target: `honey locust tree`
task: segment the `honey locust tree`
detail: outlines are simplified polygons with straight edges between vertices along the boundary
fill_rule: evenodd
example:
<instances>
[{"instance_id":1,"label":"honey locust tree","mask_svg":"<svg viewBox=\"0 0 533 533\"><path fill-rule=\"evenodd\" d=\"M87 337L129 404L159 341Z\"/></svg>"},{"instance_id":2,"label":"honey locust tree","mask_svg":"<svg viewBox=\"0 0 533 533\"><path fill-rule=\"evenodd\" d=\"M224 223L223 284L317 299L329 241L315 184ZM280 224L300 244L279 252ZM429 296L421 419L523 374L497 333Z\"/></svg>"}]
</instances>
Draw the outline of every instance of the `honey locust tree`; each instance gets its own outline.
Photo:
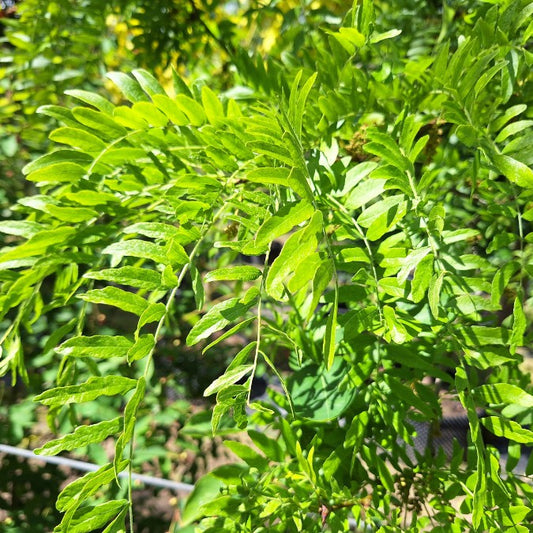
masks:
<instances>
[{"instance_id":1,"label":"honey locust tree","mask_svg":"<svg viewBox=\"0 0 533 533\"><path fill-rule=\"evenodd\" d=\"M272 3L280 34L268 50L230 50L232 88L222 91L205 79L189 84L176 74L169 90L143 68L107 75L124 97L118 105L96 93L71 89L72 105L54 110L61 123L49 136L57 149L25 166L25 175L39 191L17 202L17 219L1 222L0 231L14 236L1 252L2 314L4 321L2 369L24 378L24 350L20 335L37 321L69 308L76 316L48 335L45 347L58 367L56 383L35 399L48 408L50 427L72 427L37 451L51 455L114 439L114 456L106 465L66 486L56 503L63 516L56 532L124 531L135 527L131 481L114 491L117 473L134 469L147 398L157 390L153 378L162 344L173 334L179 320L189 321L186 343L205 352L197 366L209 365L210 352L234 350L228 368L204 390L215 401L210 424L213 434L246 431L248 440L228 438L226 445L241 461L219 467L198 481L173 531L347 531L352 524L378 531L531 531L532 465L528 458L533 400L530 379L522 364L530 336L533 191L531 39L533 4L525 0L433 4L411 1L384 3L363 0L339 17L336 5ZM467 445L447 454L436 446L444 399L456 401L466 413L469 429ZM89 327L89 310L116 308L133 317L131 330L115 334ZM85 404L105 402L115 397L115 411L93 421L79 416ZM266 399L252 399L252 380L262 372L274 383ZM183 316L177 311L185 291L193 290L196 307ZM424 448L414 446L415 428L429 428L430 440ZM501 438L499 448L486 444L483 434ZM176 361L186 351L176 346Z\"/></svg>"}]
</instances>

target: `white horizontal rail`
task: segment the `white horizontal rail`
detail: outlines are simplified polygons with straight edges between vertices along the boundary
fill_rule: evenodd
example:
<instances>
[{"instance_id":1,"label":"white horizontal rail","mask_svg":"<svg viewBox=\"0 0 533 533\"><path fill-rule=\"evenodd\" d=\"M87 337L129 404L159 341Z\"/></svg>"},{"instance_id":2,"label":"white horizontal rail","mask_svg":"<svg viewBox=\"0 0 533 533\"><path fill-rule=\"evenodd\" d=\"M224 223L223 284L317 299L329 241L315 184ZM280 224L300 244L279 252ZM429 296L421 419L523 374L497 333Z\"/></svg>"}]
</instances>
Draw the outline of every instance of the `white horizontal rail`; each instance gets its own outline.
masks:
<instances>
[{"instance_id":1,"label":"white horizontal rail","mask_svg":"<svg viewBox=\"0 0 533 533\"><path fill-rule=\"evenodd\" d=\"M84 471L95 471L102 467L96 464L62 457L52 456L41 456L36 454L32 451L11 446L0 444L0 453L3 453L40 461L50 464L65 466L74 469ZM140 474L132 473L131 476L132 480L149 485L184 492L191 492L195 486L189 484L168 480ZM121 478L129 478L129 472L121 472L117 475Z\"/></svg>"}]
</instances>

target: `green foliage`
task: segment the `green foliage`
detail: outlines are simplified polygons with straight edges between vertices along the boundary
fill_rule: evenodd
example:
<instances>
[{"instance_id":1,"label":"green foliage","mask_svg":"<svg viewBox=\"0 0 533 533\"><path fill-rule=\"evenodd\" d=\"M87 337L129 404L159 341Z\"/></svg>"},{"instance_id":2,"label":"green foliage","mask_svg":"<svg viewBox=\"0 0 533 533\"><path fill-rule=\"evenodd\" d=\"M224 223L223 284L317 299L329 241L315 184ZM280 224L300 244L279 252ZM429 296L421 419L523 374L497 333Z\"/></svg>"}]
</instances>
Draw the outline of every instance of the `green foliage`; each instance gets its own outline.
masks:
<instances>
[{"instance_id":1,"label":"green foliage","mask_svg":"<svg viewBox=\"0 0 533 533\"><path fill-rule=\"evenodd\" d=\"M182 525L196 524L196 531L348 531L351 521L377 531L531 531L531 485L515 468L521 456L520 444L532 444L533 386L519 364L530 337L533 179L531 145L531 8L529 1L445 3L437 20L431 7L415 0L394 4L363 0L341 15L326 2L293 8L289 2L273 2L283 33L268 59L242 50L224 50L233 66L232 90L222 91L203 82L189 83L176 74L169 90L144 69L108 74L123 99L111 101L89 91L70 90L77 107L47 107L42 111L61 123L50 135L56 150L31 162L24 171L39 193L17 201L18 220L3 222L0 230L10 236L0 258L1 314L10 320L3 333L2 372L26 379L22 336L39 320L67 310L69 318L44 347L60 360L55 386L35 399L48 407L50 426L67 432L39 450L51 454L114 438L115 459L66 487L57 501L64 518L54 531L124 531L127 515L134 522L131 491L126 499L113 490L117 473L132 466L143 445L136 445L146 406L158 392L154 377L166 339L186 328L188 346L200 345L208 354L196 364L208 366L211 352L234 334L241 340L224 373L205 388L205 396L216 395L211 422L212 433L248 430L245 437L225 443L241 462L218 467L199 481L184 510ZM456 444L454 454L414 449L415 425L440 426L444 395L459 401L469 421L467 453ZM92 310L119 315L129 329L100 331L89 320ZM269 389L269 398L252 401L252 381L263 372L280 384ZM503 473L498 450L485 443L481 428L510 442ZM192 290L197 308L184 310L179 299ZM86 404L96 406L91 415L80 416Z\"/></svg>"}]
</instances>

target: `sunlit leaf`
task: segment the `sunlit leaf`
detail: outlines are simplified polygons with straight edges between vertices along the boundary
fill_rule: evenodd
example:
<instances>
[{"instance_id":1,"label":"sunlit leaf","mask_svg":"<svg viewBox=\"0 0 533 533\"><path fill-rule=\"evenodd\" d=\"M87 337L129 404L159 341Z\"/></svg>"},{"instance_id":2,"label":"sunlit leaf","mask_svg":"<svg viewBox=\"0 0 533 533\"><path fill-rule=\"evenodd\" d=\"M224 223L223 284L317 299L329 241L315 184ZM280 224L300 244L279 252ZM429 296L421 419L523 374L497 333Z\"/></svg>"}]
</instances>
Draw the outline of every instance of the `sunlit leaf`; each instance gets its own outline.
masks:
<instances>
[{"instance_id":1,"label":"sunlit leaf","mask_svg":"<svg viewBox=\"0 0 533 533\"><path fill-rule=\"evenodd\" d=\"M124 394L136 386L135 380L119 376L111 376L97 377L93 376L86 382L79 385L73 385L54 388L46 391L35 397L34 401L38 402L51 407L91 401L103 395L110 396Z\"/></svg>"}]
</instances>

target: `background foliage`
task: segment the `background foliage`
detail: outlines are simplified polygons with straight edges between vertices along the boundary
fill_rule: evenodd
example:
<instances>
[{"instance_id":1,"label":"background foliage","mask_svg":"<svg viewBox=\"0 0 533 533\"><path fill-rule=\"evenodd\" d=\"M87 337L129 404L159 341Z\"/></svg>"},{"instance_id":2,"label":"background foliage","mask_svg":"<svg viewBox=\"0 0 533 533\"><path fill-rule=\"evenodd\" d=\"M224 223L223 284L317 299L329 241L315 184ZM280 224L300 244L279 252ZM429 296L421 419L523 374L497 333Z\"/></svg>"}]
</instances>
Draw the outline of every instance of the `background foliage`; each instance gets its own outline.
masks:
<instances>
[{"instance_id":1,"label":"background foliage","mask_svg":"<svg viewBox=\"0 0 533 533\"><path fill-rule=\"evenodd\" d=\"M0 172L6 183L1 264L2 351L4 440L34 446L36 426L48 437L38 450L45 455L77 450L103 466L66 486L47 515L58 531L141 531L144 526L131 483L116 484L116 472L148 469L168 478L178 473L188 482L207 471L171 526L173 531L345 531L355 525L377 531L530 531L531 518L531 382L523 362L530 336L533 191L531 115L533 4L527 1L455 2L268 2L37 2L25 0L7 23L3 72ZM469 438L447 453L439 447L443 405L465 414ZM225 436L225 445L241 462L209 468L198 459L210 434ZM191 399L202 394L215 402L207 417ZM35 392L51 432L42 428L30 398ZM255 397L260 376L269 382L268 395ZM415 446L414 435L426 431L427 446ZM24 527L25 514L8 518L15 527ZM27 182L12 179L29 159L23 170Z\"/></svg>"}]
</instances>

